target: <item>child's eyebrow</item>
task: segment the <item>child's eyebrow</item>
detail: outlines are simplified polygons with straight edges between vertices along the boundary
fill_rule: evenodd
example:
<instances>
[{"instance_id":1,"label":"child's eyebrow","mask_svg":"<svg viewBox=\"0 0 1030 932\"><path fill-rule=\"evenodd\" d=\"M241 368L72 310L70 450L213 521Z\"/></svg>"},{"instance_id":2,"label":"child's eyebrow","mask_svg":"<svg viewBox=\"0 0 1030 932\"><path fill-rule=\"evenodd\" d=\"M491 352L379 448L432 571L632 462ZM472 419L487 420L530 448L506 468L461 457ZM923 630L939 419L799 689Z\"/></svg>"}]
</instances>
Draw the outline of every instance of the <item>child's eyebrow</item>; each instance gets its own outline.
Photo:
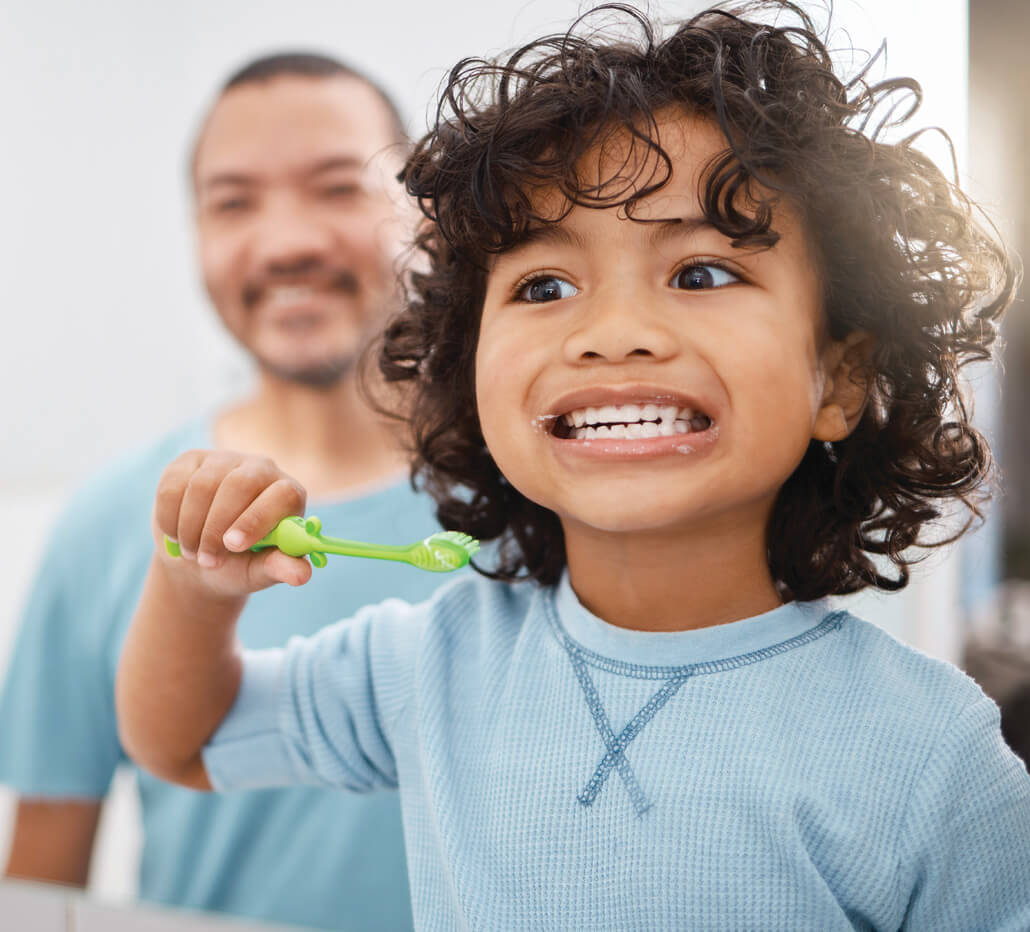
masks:
<instances>
[{"instance_id":1,"label":"child's eyebrow","mask_svg":"<svg viewBox=\"0 0 1030 932\"><path fill-rule=\"evenodd\" d=\"M535 245L561 245L579 248L586 248L586 240L576 231L556 223L539 223L527 228L517 243L507 250L505 254L515 253Z\"/></svg>"},{"instance_id":2,"label":"child's eyebrow","mask_svg":"<svg viewBox=\"0 0 1030 932\"><path fill-rule=\"evenodd\" d=\"M517 243L504 253L512 254L535 245L560 245L583 249L587 248L587 240L575 230L559 223L539 223L528 228ZM651 227L648 238L650 244L655 245L668 240L689 236L698 232L717 229L706 217L699 216L665 218L652 220L631 218L633 222L645 224Z\"/></svg>"},{"instance_id":3,"label":"child's eyebrow","mask_svg":"<svg viewBox=\"0 0 1030 932\"><path fill-rule=\"evenodd\" d=\"M649 234L649 241L652 246L665 241L691 235L703 231L716 230L714 224L704 216L689 216L650 220L640 220L639 222L647 223L652 229Z\"/></svg>"}]
</instances>

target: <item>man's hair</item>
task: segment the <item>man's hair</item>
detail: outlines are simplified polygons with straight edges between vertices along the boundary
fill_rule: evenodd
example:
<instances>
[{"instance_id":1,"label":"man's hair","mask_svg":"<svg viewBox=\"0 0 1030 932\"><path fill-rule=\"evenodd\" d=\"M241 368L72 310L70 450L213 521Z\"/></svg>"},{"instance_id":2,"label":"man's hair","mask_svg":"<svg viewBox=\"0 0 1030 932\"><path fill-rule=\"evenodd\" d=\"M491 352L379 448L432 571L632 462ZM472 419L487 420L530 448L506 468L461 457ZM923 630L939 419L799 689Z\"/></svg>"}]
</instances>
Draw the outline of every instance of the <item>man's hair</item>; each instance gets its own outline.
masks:
<instances>
[{"instance_id":1,"label":"man's hair","mask_svg":"<svg viewBox=\"0 0 1030 932\"><path fill-rule=\"evenodd\" d=\"M432 130L417 144L401 177L427 217L417 241L429 267L411 274L409 305L386 329L379 362L387 381L415 383L409 416L415 455L414 474L436 499L442 524L498 543L495 577L556 582L566 562L558 516L525 498L504 478L485 446L475 406L474 361L490 256L518 244L531 228L557 219L536 214L533 192L549 187L565 197L565 214L575 206L622 209L631 220L636 203L668 182L674 165L658 139L658 116L677 111L720 127L727 147L708 164L698 189L704 217L738 247L771 247L779 239L774 224L778 200L796 209L816 259L827 333L833 340L861 330L874 336L869 403L852 435L836 443L811 442L802 462L780 490L767 531L767 557L773 577L788 596L802 600L853 592L870 585L893 591L906 586L914 547L938 546L923 533L951 501L967 506L964 531L979 513L992 458L985 440L971 425L958 383L961 366L988 357L996 320L1013 298L1019 268L964 194L914 145L918 132L890 143L883 134L905 124L920 103L920 87L908 77L872 83L869 66L846 84L834 72L829 52L806 13L792 3L773 1L705 11L683 23L664 41L642 12L618 5L600 7L580 19L568 33L530 43L501 61L463 60L449 73ZM582 178L576 170L581 157L620 134L630 139L634 150L605 182Z\"/></svg>"},{"instance_id":2,"label":"man's hair","mask_svg":"<svg viewBox=\"0 0 1030 932\"><path fill-rule=\"evenodd\" d=\"M362 71L333 57L317 53L298 51L290 51L268 54L249 61L232 73L220 87L215 99L215 104L229 91L243 85L266 82L281 77L333 78L338 77L353 79L362 82L372 90L382 103L394 143L406 146L408 139L403 119L395 102L381 85ZM190 176L194 174L197 151L214 103L204 118L190 151Z\"/></svg>"}]
</instances>

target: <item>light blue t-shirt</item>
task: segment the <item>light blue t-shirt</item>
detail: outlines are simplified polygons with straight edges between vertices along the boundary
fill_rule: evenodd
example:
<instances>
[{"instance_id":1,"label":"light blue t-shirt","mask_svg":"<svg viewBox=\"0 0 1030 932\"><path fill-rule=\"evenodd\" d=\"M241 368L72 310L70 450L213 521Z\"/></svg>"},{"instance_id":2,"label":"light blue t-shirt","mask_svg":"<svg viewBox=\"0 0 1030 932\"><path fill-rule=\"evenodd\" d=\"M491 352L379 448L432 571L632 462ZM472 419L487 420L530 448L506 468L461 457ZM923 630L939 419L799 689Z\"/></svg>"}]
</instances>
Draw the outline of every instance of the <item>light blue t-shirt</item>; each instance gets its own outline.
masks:
<instances>
[{"instance_id":1,"label":"light blue t-shirt","mask_svg":"<svg viewBox=\"0 0 1030 932\"><path fill-rule=\"evenodd\" d=\"M790 604L754 618L694 631L649 634L610 626L584 609L567 582L548 588L470 578L454 581L421 606L389 600L309 639L293 639L285 649L247 653L240 694L204 754L208 773L218 789L314 782L360 790L400 785L416 924L420 930L645 930L829 932L850 929L1018 932L1030 930L1030 776L1001 740L997 708L965 674L897 642L878 628L820 603Z\"/></svg>"},{"instance_id":2,"label":"light blue t-shirt","mask_svg":"<svg viewBox=\"0 0 1030 932\"><path fill-rule=\"evenodd\" d=\"M115 766L126 759L117 738L113 691L117 659L154 548L149 525L154 493L161 471L183 450L214 445L207 419L181 428L144 451L123 459L83 487L57 522L25 610L0 701L0 781L25 796L99 798L106 794ZM144 830L139 894L146 900L342 930L410 930L411 916L397 793L388 791L361 797L310 789L256 792L221 798L180 788L139 773ZM411 567L377 561L334 558L302 588L274 587L252 596L239 625L241 639L249 647L279 646L295 633L307 634L391 593L416 601L429 595L442 579ZM410 543L438 529L429 498L413 492L404 479L349 501L308 503L329 534L385 543Z\"/></svg>"}]
</instances>

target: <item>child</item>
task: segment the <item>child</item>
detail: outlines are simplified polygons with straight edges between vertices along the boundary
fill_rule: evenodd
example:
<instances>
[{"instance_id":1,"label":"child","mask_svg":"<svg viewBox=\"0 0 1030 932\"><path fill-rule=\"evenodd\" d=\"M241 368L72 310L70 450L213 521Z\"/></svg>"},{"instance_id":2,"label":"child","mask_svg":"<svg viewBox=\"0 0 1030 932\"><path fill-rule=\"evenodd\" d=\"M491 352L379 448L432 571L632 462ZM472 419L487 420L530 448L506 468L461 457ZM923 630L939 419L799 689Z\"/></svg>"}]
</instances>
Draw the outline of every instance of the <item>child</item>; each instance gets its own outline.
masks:
<instances>
[{"instance_id":1,"label":"child","mask_svg":"<svg viewBox=\"0 0 1030 932\"><path fill-rule=\"evenodd\" d=\"M416 469L437 499L444 524L498 543L492 572L450 583L421 606L390 600L280 651L239 652L232 626L248 593L277 582L304 584L312 572L303 560L246 549L284 516L304 511L304 491L268 461L218 452L190 452L167 468L157 495L154 524L196 558L172 560L159 545L119 670L118 701L124 744L143 766L190 786L223 790L307 782L360 790L400 785L417 926L422 929L1030 930L1030 778L1001 741L997 709L968 678L823 601L870 585L898 590L929 524L956 501L973 509L991 460L957 393L959 366L985 357L1017 277L1002 247L972 219L972 206L910 142L886 143L855 128L912 82L841 85L807 17L785 26L709 10L660 42L638 13L608 10L641 34L614 42L597 30L536 42L500 65L466 61L452 72L437 125L408 161L404 179L429 219L418 240L428 259L406 310L387 331L380 364L388 380L411 383Z\"/></svg>"}]
</instances>

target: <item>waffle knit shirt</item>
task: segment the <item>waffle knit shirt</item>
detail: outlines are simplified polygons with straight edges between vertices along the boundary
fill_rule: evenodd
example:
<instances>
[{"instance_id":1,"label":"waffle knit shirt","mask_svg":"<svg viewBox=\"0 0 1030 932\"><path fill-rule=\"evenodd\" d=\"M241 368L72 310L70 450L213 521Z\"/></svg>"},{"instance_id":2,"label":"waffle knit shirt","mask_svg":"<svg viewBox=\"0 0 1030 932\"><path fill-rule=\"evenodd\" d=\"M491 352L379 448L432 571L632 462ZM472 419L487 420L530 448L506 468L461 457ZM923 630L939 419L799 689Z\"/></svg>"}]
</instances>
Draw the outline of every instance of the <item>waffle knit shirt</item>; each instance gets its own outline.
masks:
<instances>
[{"instance_id":1,"label":"waffle knit shirt","mask_svg":"<svg viewBox=\"0 0 1030 932\"><path fill-rule=\"evenodd\" d=\"M360 791L399 784L416 926L424 930L789 930L912 929L961 932L1030 929L1030 776L1001 740L997 707L960 671L901 644L878 628L820 602L792 603L756 617L699 630L668 633L637 632L610 626L582 607L566 578L558 587L503 584L471 577L447 585L425 604L386 601L314 636L246 656L240 695L204 753L208 774L218 790L308 782Z\"/></svg>"}]
</instances>

